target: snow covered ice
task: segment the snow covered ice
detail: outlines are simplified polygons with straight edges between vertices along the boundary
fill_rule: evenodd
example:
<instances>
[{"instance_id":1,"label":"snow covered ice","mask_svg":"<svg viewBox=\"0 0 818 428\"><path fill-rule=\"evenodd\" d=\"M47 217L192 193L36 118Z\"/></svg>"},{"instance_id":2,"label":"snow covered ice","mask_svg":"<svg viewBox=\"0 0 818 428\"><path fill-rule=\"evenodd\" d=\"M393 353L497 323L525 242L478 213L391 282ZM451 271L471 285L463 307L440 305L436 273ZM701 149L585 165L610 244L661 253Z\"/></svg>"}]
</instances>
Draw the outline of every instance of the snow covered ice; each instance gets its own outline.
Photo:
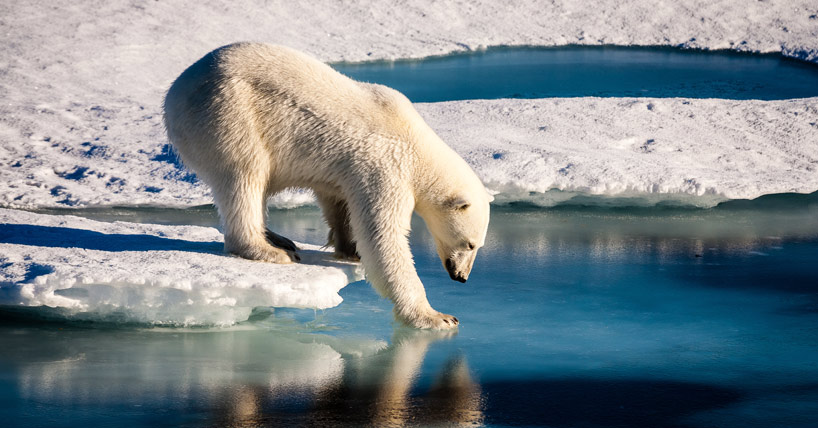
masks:
<instances>
[{"instance_id":1,"label":"snow covered ice","mask_svg":"<svg viewBox=\"0 0 818 428\"><path fill-rule=\"evenodd\" d=\"M468 6L422 0L398 3L373 1L300 3L241 0L224 7L217 1L184 1L135 4L128 2L6 2L0 9L0 208L26 208L131 205L187 206L211 203L209 190L179 164L167 141L161 119L161 102L165 91L182 70L215 47L244 39L289 45L330 62L415 58L484 49L492 46L637 45L775 53L818 64L818 9L812 1L716 2L698 0L637 2L605 0L590 8L580 2L469 2ZM548 206L584 194L710 206L722 200L785 192L818 191L818 98L772 101L577 98L571 99L465 101L417 105L419 111L440 136L469 162L500 202L527 201ZM235 259L221 253L220 235L214 229L99 222L2 210L2 302L63 307L75 314L124 313L131 320L176 323L231 323L246 317L253 305L329 307L340 302L337 291L353 278L351 266L339 266L311 252L323 265L272 266ZM313 203L310 193L294 190L279 195L270 203L279 208ZM101 234L142 237L124 240L132 247L113 250ZM73 249L70 239L80 239L85 249Z\"/></svg>"},{"instance_id":2,"label":"snow covered ice","mask_svg":"<svg viewBox=\"0 0 818 428\"><path fill-rule=\"evenodd\" d=\"M778 53L818 63L818 9L812 1L712 2L695 0L648 2L602 1L591 9L576 1L546 5L534 1L510 5L487 1L470 2L469 8L425 0L396 4L378 2L302 4L243 0L215 12L215 2L157 2L135 7L126 2L37 4L14 2L2 7L3 33L0 67L0 164L0 207L82 206L112 204L188 205L210 203L209 190L179 165L168 145L161 122L161 99L174 78L191 63L216 47L243 39L286 44L330 62L424 57L493 46L649 45ZM475 109L474 103L458 102L419 108L430 123L506 200L532 197L527 191L563 190L610 194L647 191L653 194L712 194L718 198L751 198L769 192L816 191L814 175L818 100L811 98L785 103L714 101L685 104L678 102L641 102L588 99L542 103L555 106L516 115L532 102L506 99L498 109ZM653 158L661 158L661 167L635 167L631 162L609 162L611 151L597 156L596 147L615 145L638 147L654 139ZM753 161L747 152L740 164L725 165L737 153L745 151L763 139L776 148L768 164L765 150ZM482 135L481 150L508 151L505 162L484 162L472 152L471 135ZM292 191L273 200L275 206L290 207L312 202L311 195ZM522 178L513 158L536 152L544 162L527 162ZM788 173L762 185L772 169ZM689 170L692 153L698 154L696 168ZM759 166L735 174L735 166ZM670 129L656 130L661 123L672 125ZM560 149L570 140L571 153ZM550 126L550 132L535 132L542 126ZM724 144L738 135L737 145ZM683 151L663 151L672 146Z\"/></svg>"},{"instance_id":3,"label":"snow covered ice","mask_svg":"<svg viewBox=\"0 0 818 428\"><path fill-rule=\"evenodd\" d=\"M255 307L292 307L324 309L338 305L342 300L337 292L348 283L360 279L359 265L337 261L328 252L313 245L300 244L302 264L277 265L246 260L224 254L221 234L214 228L194 226L167 226L119 222L107 223L70 216L55 216L0 209L0 305L31 307L45 306L64 309L57 314L64 318L179 325L227 325L246 320Z\"/></svg>"},{"instance_id":4,"label":"snow covered ice","mask_svg":"<svg viewBox=\"0 0 818 428\"><path fill-rule=\"evenodd\" d=\"M499 201L527 200L540 205L553 205L578 194L585 194L640 198L647 202L672 201L707 207L727 199L751 199L766 194L791 192L810 193L818 189L818 98L777 101L697 99L603 98L550 98L534 100L480 100L425 104L418 107L427 120L473 167L489 189L497 194Z\"/></svg>"}]
</instances>

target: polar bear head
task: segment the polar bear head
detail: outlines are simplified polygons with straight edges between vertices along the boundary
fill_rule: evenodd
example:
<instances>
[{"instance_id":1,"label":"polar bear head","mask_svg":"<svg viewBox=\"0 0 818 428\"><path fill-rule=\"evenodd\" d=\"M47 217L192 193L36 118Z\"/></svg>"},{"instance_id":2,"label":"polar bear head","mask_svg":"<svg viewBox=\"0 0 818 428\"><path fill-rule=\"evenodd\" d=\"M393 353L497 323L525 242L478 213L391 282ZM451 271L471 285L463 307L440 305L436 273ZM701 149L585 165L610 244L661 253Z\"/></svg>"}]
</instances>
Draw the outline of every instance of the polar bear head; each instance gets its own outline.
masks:
<instances>
[{"instance_id":1,"label":"polar bear head","mask_svg":"<svg viewBox=\"0 0 818 428\"><path fill-rule=\"evenodd\" d=\"M460 192L447 198L436 206L433 215L424 217L427 226L434 238L440 260L452 279L461 282L466 282L471 271L478 249L484 245L489 221L491 197L480 184L480 189L475 192Z\"/></svg>"}]
</instances>

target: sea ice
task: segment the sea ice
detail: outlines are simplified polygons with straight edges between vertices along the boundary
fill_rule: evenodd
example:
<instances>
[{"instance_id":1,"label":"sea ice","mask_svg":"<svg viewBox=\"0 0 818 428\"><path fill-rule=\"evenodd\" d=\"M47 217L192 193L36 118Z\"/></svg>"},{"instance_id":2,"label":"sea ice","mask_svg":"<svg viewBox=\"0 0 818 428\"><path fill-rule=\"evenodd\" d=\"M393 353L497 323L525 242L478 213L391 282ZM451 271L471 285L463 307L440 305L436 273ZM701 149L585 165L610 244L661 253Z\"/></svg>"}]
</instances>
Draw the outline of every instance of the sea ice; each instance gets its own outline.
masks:
<instances>
[{"instance_id":1,"label":"sea ice","mask_svg":"<svg viewBox=\"0 0 818 428\"><path fill-rule=\"evenodd\" d=\"M195 226L170 226L119 222L107 223L70 216L54 216L0 208L0 306L56 308L50 314L68 318L178 325L227 325L246 320L254 307L291 307L324 309L338 305L341 301L338 291L350 282L361 279L360 265L334 260L329 252L314 245L300 244L302 263L288 265L279 265L250 261L224 254L221 234L214 228Z\"/></svg>"},{"instance_id":2,"label":"sea ice","mask_svg":"<svg viewBox=\"0 0 818 428\"><path fill-rule=\"evenodd\" d=\"M10 2L0 7L3 35L0 45L0 177L0 207L69 207L116 204L193 205L210 203L209 190L179 164L167 142L161 119L161 98L173 79L195 60L216 47L245 39L284 44L306 51L328 62L422 57L494 46L651 45L779 53L818 63L818 9L811 0L713 3L705 0L603 1L590 8L581 2L522 2L512 5L480 0L463 7L427 0L404 2L282 2L274 5L258 0L240 0L222 8L215 2L186 1L137 5L127 2ZM816 99L764 103L752 101L610 100L582 98L558 101L505 100L487 104L463 102L419 107L432 126L470 162L502 200L533 199L541 201L566 195L544 195L548 189L615 195L641 194L694 196L705 203L731 197L752 197L771 192L815 191ZM278 197L272 204L285 208L311 202L310 193L293 190Z\"/></svg>"},{"instance_id":3,"label":"sea ice","mask_svg":"<svg viewBox=\"0 0 818 428\"><path fill-rule=\"evenodd\" d=\"M818 98L773 101L704 99L594 98L552 99L530 100L481 100L424 104L416 106L429 124L470 163L489 189L497 194L498 202L523 200L544 205L555 205L580 193L642 199L649 202L671 201L707 207L726 199L751 199L765 194L790 192L811 193L818 189Z\"/></svg>"}]
</instances>

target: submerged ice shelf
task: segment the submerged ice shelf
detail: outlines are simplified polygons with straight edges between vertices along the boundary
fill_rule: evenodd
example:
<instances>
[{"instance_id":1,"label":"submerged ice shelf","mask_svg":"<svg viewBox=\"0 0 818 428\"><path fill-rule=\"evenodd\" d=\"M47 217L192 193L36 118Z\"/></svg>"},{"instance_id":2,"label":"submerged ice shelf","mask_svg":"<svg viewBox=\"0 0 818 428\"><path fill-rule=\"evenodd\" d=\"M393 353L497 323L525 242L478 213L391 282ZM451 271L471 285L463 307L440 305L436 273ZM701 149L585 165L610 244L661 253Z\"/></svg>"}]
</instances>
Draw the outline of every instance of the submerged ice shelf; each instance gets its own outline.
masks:
<instances>
[{"instance_id":1,"label":"submerged ice shelf","mask_svg":"<svg viewBox=\"0 0 818 428\"><path fill-rule=\"evenodd\" d=\"M106 223L70 216L56 216L4 209L0 210L0 305L16 307L50 307L49 315L64 318L178 325L227 325L246 320L255 307L290 307L323 309L338 305L341 301L338 291L350 282L361 279L360 265L335 261L329 252L314 245L300 244L302 262L290 266L249 261L224 254L221 234L215 228L194 226L169 226L120 222Z\"/></svg>"}]
</instances>

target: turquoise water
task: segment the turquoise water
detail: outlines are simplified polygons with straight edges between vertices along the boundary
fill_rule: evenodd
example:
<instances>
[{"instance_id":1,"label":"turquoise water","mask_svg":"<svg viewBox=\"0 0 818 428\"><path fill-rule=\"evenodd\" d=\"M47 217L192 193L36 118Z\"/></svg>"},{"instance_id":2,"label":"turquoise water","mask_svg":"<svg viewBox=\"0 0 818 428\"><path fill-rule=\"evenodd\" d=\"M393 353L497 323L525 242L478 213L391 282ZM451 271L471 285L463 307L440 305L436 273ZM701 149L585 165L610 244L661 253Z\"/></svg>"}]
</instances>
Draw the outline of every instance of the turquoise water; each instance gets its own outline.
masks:
<instances>
[{"instance_id":1,"label":"turquoise water","mask_svg":"<svg viewBox=\"0 0 818 428\"><path fill-rule=\"evenodd\" d=\"M555 48L494 48L486 51L452 55L426 59L345 64L334 64L335 68L357 80L384 84L399 90L414 102L432 102L471 99L573 97L591 96L608 97L677 97L775 100L818 96L818 66L775 55L760 55L721 51L703 51L666 48L614 47L589 47L576 46Z\"/></svg>"},{"instance_id":2,"label":"turquoise water","mask_svg":"<svg viewBox=\"0 0 818 428\"><path fill-rule=\"evenodd\" d=\"M343 304L325 311L282 309L258 312L251 320L233 329L157 329L96 324L39 322L29 313L2 311L0 359L0 416L7 426L349 426L454 425L593 427L622 426L693 427L813 426L818 417L818 214L816 196L783 195L754 202L734 201L713 209L649 208L564 208L494 207L486 247L482 249L468 283L451 282L434 253L430 236L416 218L411 239L417 267L434 307L458 316L462 323L456 334L408 330L392 323L391 304L379 298L365 282L354 283L342 290ZM189 210L127 208L73 211L95 219L213 225L217 217L210 206ZM321 243L327 233L316 208L271 212L270 226L293 239Z\"/></svg>"}]
</instances>

